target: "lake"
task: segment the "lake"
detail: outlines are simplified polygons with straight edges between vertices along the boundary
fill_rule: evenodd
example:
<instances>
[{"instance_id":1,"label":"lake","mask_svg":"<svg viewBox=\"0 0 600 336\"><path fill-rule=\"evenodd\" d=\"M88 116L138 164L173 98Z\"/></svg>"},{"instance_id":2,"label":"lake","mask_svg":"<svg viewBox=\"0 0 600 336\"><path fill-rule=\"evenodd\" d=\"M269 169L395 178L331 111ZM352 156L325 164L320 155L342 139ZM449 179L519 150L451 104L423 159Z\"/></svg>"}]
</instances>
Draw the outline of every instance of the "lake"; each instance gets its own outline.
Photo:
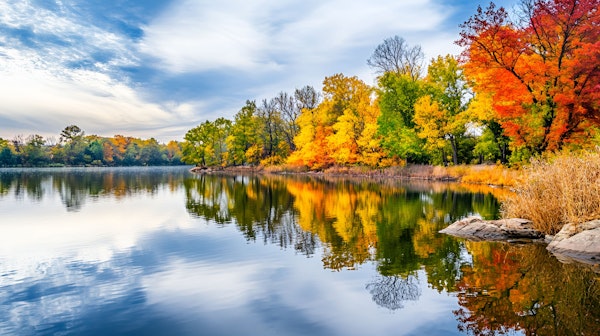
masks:
<instances>
[{"instance_id":1,"label":"lake","mask_svg":"<svg viewBox=\"0 0 600 336\"><path fill-rule=\"evenodd\" d=\"M595 335L600 329L600 276L584 267L560 263L540 244L515 244L466 241L437 233L453 221L475 214L490 219L499 217L499 200L508 191L451 184L411 183L389 180L342 179L317 176L223 176L190 174L187 167L137 168L0 169L0 335L445 335L482 334Z\"/></svg>"}]
</instances>

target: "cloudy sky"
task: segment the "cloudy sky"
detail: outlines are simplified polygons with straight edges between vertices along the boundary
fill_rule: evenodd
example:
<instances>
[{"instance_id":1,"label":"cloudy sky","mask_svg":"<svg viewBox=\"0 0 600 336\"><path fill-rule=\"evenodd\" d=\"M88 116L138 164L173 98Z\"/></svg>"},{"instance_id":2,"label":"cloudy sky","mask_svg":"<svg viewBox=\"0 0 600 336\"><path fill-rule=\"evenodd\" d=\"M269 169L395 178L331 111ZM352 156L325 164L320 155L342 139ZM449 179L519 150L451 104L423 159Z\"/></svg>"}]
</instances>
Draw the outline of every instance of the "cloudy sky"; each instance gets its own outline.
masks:
<instances>
[{"instance_id":1,"label":"cloudy sky","mask_svg":"<svg viewBox=\"0 0 600 336\"><path fill-rule=\"evenodd\" d=\"M57 137L65 126L76 124L88 134L107 136L119 134L144 138L154 137L163 142L182 139L186 131L204 121L221 117L231 118L249 100L269 99L281 91L290 92L307 84L319 89L324 78L337 73L358 77L370 84L374 84L374 73L365 63L375 48L386 38L399 35L411 45L421 45L428 59L439 55L458 54L461 50L453 43L458 37L459 25L475 12L478 4L486 6L490 1L432 0L251 0L1 0L0 5L0 138L11 139L17 135L39 134L45 137ZM495 3L511 8L517 0L503 0Z\"/></svg>"}]
</instances>

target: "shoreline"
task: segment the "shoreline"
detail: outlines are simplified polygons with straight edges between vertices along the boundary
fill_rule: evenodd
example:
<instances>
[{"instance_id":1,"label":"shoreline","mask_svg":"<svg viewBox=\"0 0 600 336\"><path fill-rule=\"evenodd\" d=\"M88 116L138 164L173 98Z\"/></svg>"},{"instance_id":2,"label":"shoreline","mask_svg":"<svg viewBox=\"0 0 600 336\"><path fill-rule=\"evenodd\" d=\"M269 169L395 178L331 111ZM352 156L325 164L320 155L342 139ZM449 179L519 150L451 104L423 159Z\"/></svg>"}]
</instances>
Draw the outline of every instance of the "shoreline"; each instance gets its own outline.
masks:
<instances>
[{"instance_id":1,"label":"shoreline","mask_svg":"<svg viewBox=\"0 0 600 336\"><path fill-rule=\"evenodd\" d=\"M507 218L496 220L484 220L476 216L462 219L451 224L438 232L441 233L473 241L496 241L510 243L541 243L546 244L546 249L558 260L563 263L573 263L589 267L595 272L600 274L600 219L597 219L576 224L569 223L564 225L556 235L549 235L535 229L532 221L519 218Z\"/></svg>"},{"instance_id":2,"label":"shoreline","mask_svg":"<svg viewBox=\"0 0 600 336\"><path fill-rule=\"evenodd\" d=\"M293 168L277 166L240 166L218 167L192 167L189 172L200 174L260 174L337 177L387 179L394 179L410 181L451 182L507 188L512 187L522 178L519 170L495 165L464 165L447 167L428 165L408 165L376 169L358 166L354 167L332 167L325 170L313 171L300 168Z\"/></svg>"}]
</instances>

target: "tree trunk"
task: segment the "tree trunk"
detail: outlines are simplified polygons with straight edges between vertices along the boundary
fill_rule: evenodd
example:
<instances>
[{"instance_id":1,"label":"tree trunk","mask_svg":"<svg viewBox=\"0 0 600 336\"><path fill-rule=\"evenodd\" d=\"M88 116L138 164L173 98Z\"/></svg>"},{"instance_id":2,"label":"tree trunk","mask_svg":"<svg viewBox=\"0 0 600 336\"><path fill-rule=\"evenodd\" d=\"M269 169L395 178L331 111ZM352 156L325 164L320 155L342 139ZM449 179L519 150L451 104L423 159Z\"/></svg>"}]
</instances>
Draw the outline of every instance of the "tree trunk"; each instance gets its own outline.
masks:
<instances>
[{"instance_id":1,"label":"tree trunk","mask_svg":"<svg viewBox=\"0 0 600 336\"><path fill-rule=\"evenodd\" d=\"M453 136L450 137L450 138L452 149L452 156L454 165L458 165L458 160L457 147L456 138Z\"/></svg>"}]
</instances>

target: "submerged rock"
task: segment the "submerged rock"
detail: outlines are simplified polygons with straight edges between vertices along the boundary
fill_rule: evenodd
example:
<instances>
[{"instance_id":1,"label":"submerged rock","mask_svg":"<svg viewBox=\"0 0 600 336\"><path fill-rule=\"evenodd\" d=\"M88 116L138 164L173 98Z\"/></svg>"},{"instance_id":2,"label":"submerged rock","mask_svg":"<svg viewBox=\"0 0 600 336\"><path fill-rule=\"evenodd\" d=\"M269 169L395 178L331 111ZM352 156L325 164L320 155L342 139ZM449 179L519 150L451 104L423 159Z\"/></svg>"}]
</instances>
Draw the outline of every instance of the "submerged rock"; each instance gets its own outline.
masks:
<instances>
[{"instance_id":1,"label":"submerged rock","mask_svg":"<svg viewBox=\"0 0 600 336\"><path fill-rule=\"evenodd\" d=\"M454 223L439 232L476 241L486 240L493 241L506 241L515 239L519 240L524 239L539 239L544 237L544 234L534 229L531 221L525 219L515 218L495 220L484 220L478 217L469 217Z\"/></svg>"},{"instance_id":2,"label":"submerged rock","mask_svg":"<svg viewBox=\"0 0 600 336\"><path fill-rule=\"evenodd\" d=\"M552 253L560 260L564 262L578 262L598 266L600 263L600 220L593 220L579 224L566 224L548 245L547 249Z\"/></svg>"}]
</instances>

